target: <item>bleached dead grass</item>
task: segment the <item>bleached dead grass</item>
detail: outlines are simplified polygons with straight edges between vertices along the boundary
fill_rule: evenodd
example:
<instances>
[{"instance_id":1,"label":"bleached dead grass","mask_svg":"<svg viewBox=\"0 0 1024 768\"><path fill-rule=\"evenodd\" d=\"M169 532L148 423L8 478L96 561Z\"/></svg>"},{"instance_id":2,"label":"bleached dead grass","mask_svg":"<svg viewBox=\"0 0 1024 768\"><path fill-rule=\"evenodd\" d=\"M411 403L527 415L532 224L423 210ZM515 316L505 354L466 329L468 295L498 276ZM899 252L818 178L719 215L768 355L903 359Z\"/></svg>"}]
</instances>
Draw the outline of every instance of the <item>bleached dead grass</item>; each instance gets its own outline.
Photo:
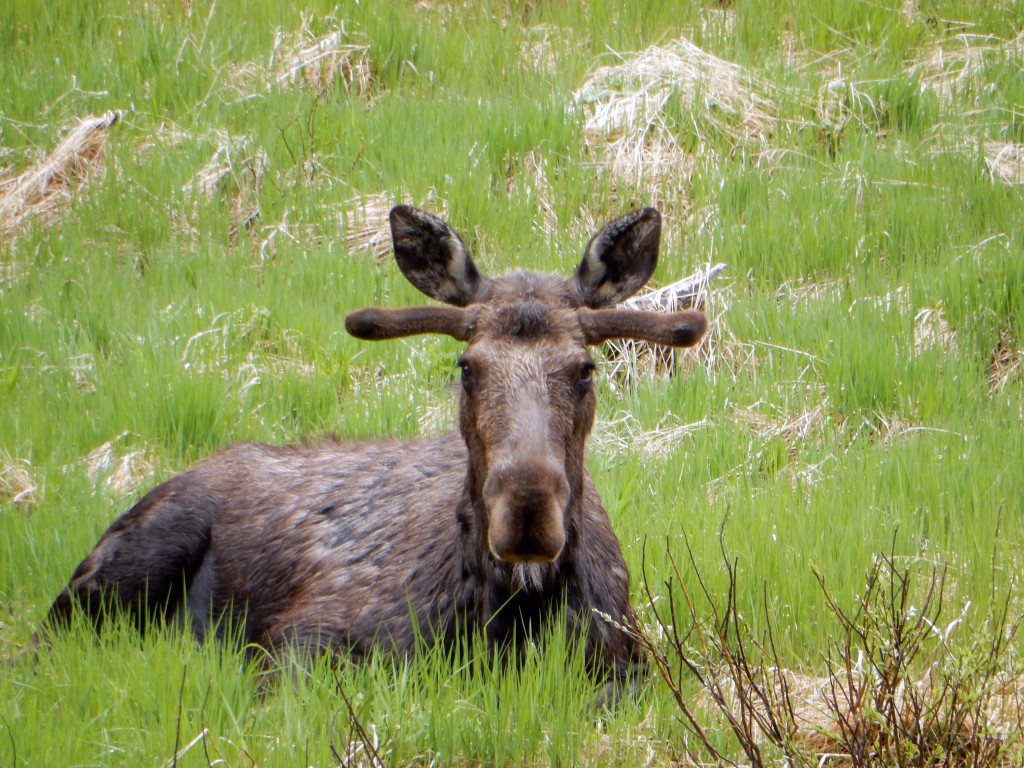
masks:
<instances>
[{"instance_id":1,"label":"bleached dead grass","mask_svg":"<svg viewBox=\"0 0 1024 768\"><path fill-rule=\"evenodd\" d=\"M260 97L266 91L277 88L305 88L325 96L340 88L347 93L362 96L369 95L373 81L369 45L361 41L359 36L348 31L343 20L329 19L334 28L322 33L314 32L314 16L303 12L299 29L289 32L279 29L275 31L274 42L266 62L254 61L236 63L231 68L227 79L229 86L239 101Z\"/></svg>"},{"instance_id":2,"label":"bleached dead grass","mask_svg":"<svg viewBox=\"0 0 1024 768\"><path fill-rule=\"evenodd\" d=\"M0 501L9 502L24 510L31 509L37 502L40 491L38 485L33 478L32 467L28 460L14 457L0 448Z\"/></svg>"},{"instance_id":3,"label":"bleached dead grass","mask_svg":"<svg viewBox=\"0 0 1024 768\"><path fill-rule=\"evenodd\" d=\"M273 259L281 242L288 242L306 249L314 247L356 256L368 254L379 261L389 258L392 245L389 218L390 209L405 197L387 192L354 194L339 204L325 206L322 224L289 222L287 213L282 221L262 228L260 250L263 260ZM447 217L447 203L431 190L416 204L434 211L440 216Z\"/></svg>"},{"instance_id":4,"label":"bleached dead grass","mask_svg":"<svg viewBox=\"0 0 1024 768\"><path fill-rule=\"evenodd\" d=\"M822 401L812 408L808 408L795 415L790 414L775 406L762 402L734 409L731 419L739 425L745 425L761 441L766 441L781 437L794 451L798 444L804 443L824 428L830 408L827 396L823 396Z\"/></svg>"},{"instance_id":5,"label":"bleached dead grass","mask_svg":"<svg viewBox=\"0 0 1024 768\"><path fill-rule=\"evenodd\" d=\"M575 103L583 107L586 115L585 131L588 139L596 142L625 133L648 132L659 124L670 99L678 96L686 106L699 106L702 112L710 116L725 113L736 120L736 126L722 122L722 129L736 140L761 136L772 129L775 119L775 105L767 95L770 87L740 66L714 56L683 37L664 46L653 46L632 57L620 56L620 63L597 68L574 94Z\"/></svg>"},{"instance_id":6,"label":"bleached dead grass","mask_svg":"<svg viewBox=\"0 0 1024 768\"><path fill-rule=\"evenodd\" d=\"M389 256L392 244L389 220L389 213L394 204L392 197L386 193L358 195L342 203L338 210L338 218L343 234L342 246L347 253L354 255L362 252L372 256L380 262Z\"/></svg>"},{"instance_id":7,"label":"bleached dead grass","mask_svg":"<svg viewBox=\"0 0 1024 768\"><path fill-rule=\"evenodd\" d=\"M103 488L119 498L123 498L135 493L138 488L152 479L156 473L151 450L143 449L130 450L123 447L133 435L129 432L125 432L117 437L100 445L89 453L85 460L87 477L94 486Z\"/></svg>"},{"instance_id":8,"label":"bleached dead grass","mask_svg":"<svg viewBox=\"0 0 1024 768\"><path fill-rule=\"evenodd\" d=\"M552 25L546 24L540 24L529 28L526 32L526 39L521 46L522 60L532 66L539 74L548 75L558 74L560 53L580 44L578 40L573 39L570 30Z\"/></svg>"},{"instance_id":9,"label":"bleached dead grass","mask_svg":"<svg viewBox=\"0 0 1024 768\"><path fill-rule=\"evenodd\" d=\"M1024 145L1001 142L987 142L984 147L984 155L986 164L994 180L1013 186L1024 185Z\"/></svg>"},{"instance_id":10,"label":"bleached dead grass","mask_svg":"<svg viewBox=\"0 0 1024 768\"><path fill-rule=\"evenodd\" d=\"M1009 40L987 35L981 35L965 31L955 35L926 51L919 60L911 65L911 71L919 75L921 86L935 93L944 104L952 105L971 87L979 82L987 61L995 57L1020 56L1024 49L1024 32Z\"/></svg>"},{"instance_id":11,"label":"bleached dead grass","mask_svg":"<svg viewBox=\"0 0 1024 768\"><path fill-rule=\"evenodd\" d=\"M608 342L606 346L610 368L608 374L610 378L628 380L640 376L674 372L682 361L693 356L707 362L713 357L712 349L721 331L712 327L718 323L711 323L705 337L693 351L679 350L632 340L617 340ZM725 264L717 264L703 269L692 275L658 289L650 289L623 302L622 307L642 311L672 313L691 308L705 309L709 306L710 281L727 268Z\"/></svg>"},{"instance_id":12,"label":"bleached dead grass","mask_svg":"<svg viewBox=\"0 0 1024 768\"><path fill-rule=\"evenodd\" d=\"M255 147L251 136L235 136L222 131L215 134L213 155L182 188L184 198L193 200L192 219L196 218L198 212L197 205L200 199L210 200L222 195L230 200L230 225L229 234L232 242L236 241L240 230L251 231L260 217L259 197L268 163L267 155L261 148Z\"/></svg>"},{"instance_id":13,"label":"bleached dead grass","mask_svg":"<svg viewBox=\"0 0 1024 768\"><path fill-rule=\"evenodd\" d=\"M1008 329L1003 329L1000 335L999 343L993 353L988 368L988 378L989 392L993 394L1004 391L1010 382L1021 377L1024 372L1024 347L1019 343Z\"/></svg>"},{"instance_id":14,"label":"bleached dead grass","mask_svg":"<svg viewBox=\"0 0 1024 768\"><path fill-rule=\"evenodd\" d=\"M541 233L549 244L555 243L560 234L560 222L558 217L555 197L552 191L549 176L548 161L542 152L530 151L523 157L522 162L507 179L507 187L510 194L517 193L529 200L532 208L537 211L533 221L534 230Z\"/></svg>"},{"instance_id":15,"label":"bleached dead grass","mask_svg":"<svg viewBox=\"0 0 1024 768\"><path fill-rule=\"evenodd\" d=\"M919 355L928 350L936 350L947 353L955 349L957 340L956 332L952 329L947 320L941 304L934 307L919 310L914 319L914 344L915 354Z\"/></svg>"},{"instance_id":16,"label":"bleached dead grass","mask_svg":"<svg viewBox=\"0 0 1024 768\"><path fill-rule=\"evenodd\" d=\"M856 428L849 441L850 445L862 438L887 446L909 437L928 433L950 435L958 437L966 441L970 439L968 435L951 430L916 423L898 414L876 412L869 417L865 416Z\"/></svg>"},{"instance_id":17,"label":"bleached dead grass","mask_svg":"<svg viewBox=\"0 0 1024 768\"><path fill-rule=\"evenodd\" d=\"M316 35L311 31L312 17L304 13L300 30L289 35L280 30L275 35L275 42L268 67L270 83L275 86L290 86L301 85L324 95L339 86L348 93L366 95L370 90L372 78L368 44L353 42L354 38L346 29L343 22L339 22L338 28L321 35Z\"/></svg>"},{"instance_id":18,"label":"bleached dead grass","mask_svg":"<svg viewBox=\"0 0 1024 768\"><path fill-rule=\"evenodd\" d=\"M10 236L28 222L33 220L46 224L57 220L80 190L103 175L106 143L109 129L118 123L121 117L119 112L110 111L98 116L83 117L73 125L55 149L28 169L17 175L0 178L0 233Z\"/></svg>"},{"instance_id":19,"label":"bleached dead grass","mask_svg":"<svg viewBox=\"0 0 1024 768\"><path fill-rule=\"evenodd\" d=\"M839 279L809 279L801 278L794 281L788 281L778 288L778 295L780 299L787 299L791 305L796 306L817 302L838 300L842 295L843 282Z\"/></svg>"},{"instance_id":20,"label":"bleached dead grass","mask_svg":"<svg viewBox=\"0 0 1024 768\"><path fill-rule=\"evenodd\" d=\"M700 115L691 127L702 140L700 154L708 164L715 161L713 148L722 142L703 135L708 132L726 136L728 144L764 142L776 124L776 107L770 95L770 86L740 66L708 53L683 37L663 46L652 46L636 55L616 55L620 62L596 68L573 94L573 104L583 114L586 139L595 150L596 164L622 183L639 187L657 203L659 190L665 187L683 190L699 161L677 143L676 131L668 125L670 113L680 110Z\"/></svg>"},{"instance_id":21,"label":"bleached dead grass","mask_svg":"<svg viewBox=\"0 0 1024 768\"><path fill-rule=\"evenodd\" d=\"M597 422L592 433L590 443L594 449L606 455L639 454L648 458L663 458L668 455L697 432L711 428L713 424L712 420L707 418L691 423L675 423L658 426L652 429L644 429L637 419L628 412L620 411L610 420Z\"/></svg>"}]
</instances>

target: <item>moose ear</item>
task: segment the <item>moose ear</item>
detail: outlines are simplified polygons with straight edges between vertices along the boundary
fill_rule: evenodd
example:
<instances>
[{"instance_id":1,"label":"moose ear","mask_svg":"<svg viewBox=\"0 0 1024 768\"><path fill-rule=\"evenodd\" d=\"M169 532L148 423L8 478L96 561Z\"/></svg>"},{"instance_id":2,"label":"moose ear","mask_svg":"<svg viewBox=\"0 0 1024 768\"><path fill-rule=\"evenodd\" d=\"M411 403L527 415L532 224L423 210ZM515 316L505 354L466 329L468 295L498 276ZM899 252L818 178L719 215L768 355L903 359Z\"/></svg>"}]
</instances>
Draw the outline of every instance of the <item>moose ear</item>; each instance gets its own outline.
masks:
<instances>
[{"instance_id":1,"label":"moose ear","mask_svg":"<svg viewBox=\"0 0 1024 768\"><path fill-rule=\"evenodd\" d=\"M589 241L581 264L576 269L574 280L584 304L594 309L613 306L630 297L649 280L657 264L661 227L661 216L654 207L635 210L607 225Z\"/></svg>"},{"instance_id":2,"label":"moose ear","mask_svg":"<svg viewBox=\"0 0 1024 768\"><path fill-rule=\"evenodd\" d=\"M462 239L443 221L425 212L409 206L397 206L390 211L390 222L396 260L403 274L417 288L429 297L462 308L485 298L490 281L480 275Z\"/></svg>"}]
</instances>

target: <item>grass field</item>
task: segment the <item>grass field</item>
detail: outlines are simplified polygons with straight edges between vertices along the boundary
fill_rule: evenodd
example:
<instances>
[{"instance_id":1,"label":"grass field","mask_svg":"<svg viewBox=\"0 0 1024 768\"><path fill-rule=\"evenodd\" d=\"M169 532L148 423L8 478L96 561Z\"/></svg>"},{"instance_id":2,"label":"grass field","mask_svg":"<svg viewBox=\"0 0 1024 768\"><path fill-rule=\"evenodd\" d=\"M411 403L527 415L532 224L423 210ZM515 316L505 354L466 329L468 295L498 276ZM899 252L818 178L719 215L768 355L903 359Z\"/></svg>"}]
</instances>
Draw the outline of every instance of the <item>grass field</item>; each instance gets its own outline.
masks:
<instances>
[{"instance_id":1,"label":"grass field","mask_svg":"<svg viewBox=\"0 0 1024 768\"><path fill-rule=\"evenodd\" d=\"M624 546L639 607L656 641L672 646L650 605L678 604L678 620L708 628L731 592L750 655L814 680L842 653L844 632L825 596L853 616L876 563L908 576L908 592L889 627L921 614L933 570L944 574L943 601L914 674L975 668L994 655L992 636L1008 639L997 660L1011 714L989 723L990 736L1021 760L1020 584L1024 523L1024 4L1009 0L820 0L705 2L324 2L7 0L0 7L0 656L22 651L52 599L107 525L151 486L219 447L244 439L282 443L329 433L346 437L437 433L453 423L455 341L436 338L366 345L344 334L343 315L360 306L420 303L391 260L382 214L401 201L445 215L490 274L520 268L570 273L597 226L636 205L657 205L665 217L659 284L723 263L705 298L713 330L671 377L657 372L603 380L589 465ZM641 694L599 715L579 660L555 641L518 669L505 669L471 648L457 661L431 651L410 662L382 659L355 669L296 668L285 684L266 683L240 653L159 630L140 639L125 627L96 638L80 627L43 654L0 669L0 766L111 765L373 765L373 743L387 765L663 765L706 758L679 713L671 684L652 672ZM721 751L751 763L692 673L674 676ZM714 667L694 634L692 658Z\"/></svg>"}]
</instances>

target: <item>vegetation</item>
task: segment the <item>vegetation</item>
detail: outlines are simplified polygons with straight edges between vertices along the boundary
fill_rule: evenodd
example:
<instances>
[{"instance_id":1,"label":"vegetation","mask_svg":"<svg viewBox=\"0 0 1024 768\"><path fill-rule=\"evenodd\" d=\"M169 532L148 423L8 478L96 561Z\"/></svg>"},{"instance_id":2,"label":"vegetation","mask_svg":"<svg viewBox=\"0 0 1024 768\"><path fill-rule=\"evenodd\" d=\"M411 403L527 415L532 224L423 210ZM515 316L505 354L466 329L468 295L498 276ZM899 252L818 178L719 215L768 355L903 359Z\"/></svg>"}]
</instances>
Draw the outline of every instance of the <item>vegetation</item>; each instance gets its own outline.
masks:
<instances>
[{"instance_id":1,"label":"vegetation","mask_svg":"<svg viewBox=\"0 0 1024 768\"><path fill-rule=\"evenodd\" d=\"M269 679L244 653L158 627L141 638L126 626L97 637L79 627L38 657L19 657L0 672L0 765L671 764L709 761L869 764L995 764L1021 760L1020 587L1024 516L1024 5L955 0L655 2L489 0L403 3L7 0L0 10L0 656L17 657L70 572L110 522L149 487L229 442L434 433L452 424L455 342L435 338L367 345L345 335L341 320L351 308L420 302L390 260L382 216L393 202L410 202L443 214L464 234L483 269L571 271L595 226L636 205L658 205L666 219L658 281L669 283L717 262L727 265L702 297L714 325L705 344L675 367L605 377L589 463L623 544L655 661L648 680L610 712L591 708L596 692L573 652L554 641L519 667L502 666L475 648L333 670L324 663ZM911 717L944 730L945 738L912 740ZM832 720L804 717L814 701Z\"/></svg>"}]
</instances>

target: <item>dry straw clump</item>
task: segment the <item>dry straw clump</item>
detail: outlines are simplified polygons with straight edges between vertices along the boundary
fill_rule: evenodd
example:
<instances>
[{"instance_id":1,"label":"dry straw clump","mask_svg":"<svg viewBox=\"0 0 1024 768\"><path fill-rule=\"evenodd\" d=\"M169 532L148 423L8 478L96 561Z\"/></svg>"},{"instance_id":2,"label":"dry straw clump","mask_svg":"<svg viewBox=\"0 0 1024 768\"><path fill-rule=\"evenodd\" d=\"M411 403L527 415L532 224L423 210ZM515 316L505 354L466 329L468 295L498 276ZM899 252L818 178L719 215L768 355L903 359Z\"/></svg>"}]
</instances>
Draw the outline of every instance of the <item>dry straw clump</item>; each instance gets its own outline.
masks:
<instances>
[{"instance_id":1,"label":"dry straw clump","mask_svg":"<svg viewBox=\"0 0 1024 768\"><path fill-rule=\"evenodd\" d=\"M260 148L253 149L251 136L234 136L222 131L216 133L214 141L215 146L212 158L182 187L184 198L193 200L193 219L198 215L196 204L200 198L210 200L221 194L230 196L230 237L233 243L241 230L251 231L260 218L259 195L268 163L267 154ZM190 233L196 231L190 227Z\"/></svg>"},{"instance_id":2,"label":"dry straw clump","mask_svg":"<svg viewBox=\"0 0 1024 768\"><path fill-rule=\"evenodd\" d=\"M107 131L120 120L120 112L109 111L99 116L91 116L78 120L68 131L66 136L52 152L29 169L17 175L0 178L0 233L9 236L31 219L50 224L59 217L78 190L103 174Z\"/></svg>"},{"instance_id":3,"label":"dry straw clump","mask_svg":"<svg viewBox=\"0 0 1024 768\"><path fill-rule=\"evenodd\" d=\"M1009 41L992 36L963 32L932 48L911 70L919 76L921 85L936 94L943 103L950 104L970 87L976 83L983 72L987 62L993 58L1018 57L1024 52L1024 32Z\"/></svg>"},{"instance_id":4,"label":"dry straw clump","mask_svg":"<svg viewBox=\"0 0 1024 768\"><path fill-rule=\"evenodd\" d=\"M311 16L303 15L302 26L297 32L287 37L281 30L277 32L269 66L271 86L301 85L322 94L331 93L339 84L346 92L363 95L370 91L372 76L368 45L351 41L351 36L340 23L339 28L318 36L311 31Z\"/></svg>"},{"instance_id":5,"label":"dry straw clump","mask_svg":"<svg viewBox=\"0 0 1024 768\"><path fill-rule=\"evenodd\" d=\"M343 245L346 252L353 255L361 252L370 254L380 261L389 258L392 243L389 216L390 211L394 204L394 197L388 193L375 193L377 194L358 195L342 203L338 211L338 220L343 232ZM429 190L422 203L426 207L437 210L442 217L447 218L447 204Z\"/></svg>"},{"instance_id":6,"label":"dry straw clump","mask_svg":"<svg viewBox=\"0 0 1024 768\"><path fill-rule=\"evenodd\" d=\"M915 354L919 355L928 350L936 350L944 352L951 352L956 346L956 333L950 326L941 305L931 308L926 308L917 312L914 319L914 338Z\"/></svg>"},{"instance_id":7,"label":"dry straw clump","mask_svg":"<svg viewBox=\"0 0 1024 768\"><path fill-rule=\"evenodd\" d=\"M389 256L391 248L389 213L393 204L392 197L385 192L366 195L357 195L344 202L340 207L338 217L344 234L343 245L346 252L352 254L363 252L370 254L378 261L382 261Z\"/></svg>"},{"instance_id":8,"label":"dry straw clump","mask_svg":"<svg viewBox=\"0 0 1024 768\"><path fill-rule=\"evenodd\" d=\"M695 433L713 426L713 422L707 418L688 424L662 424L652 429L645 430L636 418L627 412L619 412L614 419L600 422L596 425L591 438L591 442L595 449L609 456L638 453L646 458L664 458Z\"/></svg>"},{"instance_id":9,"label":"dry straw clump","mask_svg":"<svg viewBox=\"0 0 1024 768\"><path fill-rule=\"evenodd\" d=\"M0 450L0 501L8 501L20 508L29 509L36 503L39 489L32 476L31 465L27 460L14 458L4 450Z\"/></svg>"},{"instance_id":10,"label":"dry straw clump","mask_svg":"<svg viewBox=\"0 0 1024 768\"><path fill-rule=\"evenodd\" d=\"M995 394L1003 391L1010 381L1020 376L1024 370L1024 348L1015 339L1013 335L1009 330L1004 328L1000 335L999 343L993 353L988 369L988 381L990 393Z\"/></svg>"},{"instance_id":11,"label":"dry straw clump","mask_svg":"<svg viewBox=\"0 0 1024 768\"><path fill-rule=\"evenodd\" d=\"M768 86L738 65L716 57L682 37L666 46L652 46L636 56L624 59L618 64L598 68L574 94L575 102L585 108L587 115L585 130L588 138L595 141L623 133L646 133L660 124L671 99L676 96L687 106L699 106L710 119L715 120L717 115L726 115L736 123L720 121L722 130L737 139L758 137L770 131L775 121L775 105L767 95Z\"/></svg>"},{"instance_id":12,"label":"dry straw clump","mask_svg":"<svg viewBox=\"0 0 1024 768\"><path fill-rule=\"evenodd\" d=\"M584 112L586 139L601 150L600 165L607 167L616 179L650 189L659 187L669 179L675 188L692 174L696 162L678 144L668 114L677 108L672 102L678 98L679 108L700 114L691 127L700 135L706 131L726 136L731 145L753 140L762 141L775 125L776 106L769 94L770 86L740 66L716 57L683 38L662 46L653 46L632 57L620 56L620 63L597 68L573 94L574 104ZM721 142L703 141L705 155L712 152L707 148Z\"/></svg>"},{"instance_id":13,"label":"dry straw clump","mask_svg":"<svg viewBox=\"0 0 1024 768\"><path fill-rule=\"evenodd\" d=\"M151 480L155 473L155 468L150 452L145 449L129 450L119 449L118 445L124 442L131 436L131 432L125 432L117 437L102 444L89 453L85 460L87 477L94 486L101 486L120 498L128 496L135 492L142 484Z\"/></svg>"},{"instance_id":14,"label":"dry straw clump","mask_svg":"<svg viewBox=\"0 0 1024 768\"><path fill-rule=\"evenodd\" d=\"M386 192L354 194L339 204L332 204L323 208L323 223L289 222L287 213L282 221L264 228L260 250L263 260L273 259L280 244L289 242L304 249L315 247L333 252L338 249L349 255L369 255L380 261L387 259L391 252L391 240L389 213L392 207L405 196ZM447 204L431 190L418 204L440 211L440 215L447 216Z\"/></svg>"},{"instance_id":15,"label":"dry straw clump","mask_svg":"<svg viewBox=\"0 0 1024 768\"><path fill-rule=\"evenodd\" d=\"M1024 145L1020 144L997 142L987 142L984 148L985 161L994 179L1011 186L1024 185Z\"/></svg>"},{"instance_id":16,"label":"dry straw clump","mask_svg":"<svg viewBox=\"0 0 1024 768\"><path fill-rule=\"evenodd\" d=\"M347 31L343 22L331 20L335 28L323 34L313 32L313 15L303 14L300 29L291 33L276 29L272 50L266 63L253 61L237 64L232 67L229 82L239 100L258 98L258 92L279 88L305 87L321 95L328 95L339 87L348 93L363 96L369 94L372 83L372 70L369 55L369 46Z\"/></svg>"},{"instance_id":17,"label":"dry straw clump","mask_svg":"<svg viewBox=\"0 0 1024 768\"><path fill-rule=\"evenodd\" d=\"M678 350L642 342L627 340L611 341L606 346L611 378L628 380L640 375L652 375L660 372L673 373L681 361L696 358L711 366L717 355L717 344L722 332L717 321L710 325L708 333L695 351ZM706 309L710 295L709 282L726 268L726 264L717 264L703 269L692 275L658 289L652 289L626 300L621 306L630 309L671 313L691 308Z\"/></svg>"}]
</instances>

